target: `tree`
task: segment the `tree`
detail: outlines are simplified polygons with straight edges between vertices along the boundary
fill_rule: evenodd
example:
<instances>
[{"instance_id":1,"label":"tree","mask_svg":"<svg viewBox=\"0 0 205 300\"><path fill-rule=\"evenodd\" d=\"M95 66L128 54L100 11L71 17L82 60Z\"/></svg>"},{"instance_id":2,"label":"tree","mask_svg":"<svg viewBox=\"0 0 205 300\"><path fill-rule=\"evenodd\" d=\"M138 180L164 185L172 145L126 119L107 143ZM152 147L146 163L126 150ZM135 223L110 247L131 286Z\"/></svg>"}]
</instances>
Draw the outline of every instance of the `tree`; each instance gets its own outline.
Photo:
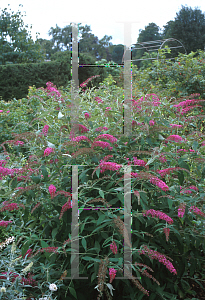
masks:
<instances>
[{"instance_id":1,"label":"tree","mask_svg":"<svg viewBox=\"0 0 205 300\"><path fill-rule=\"evenodd\" d=\"M108 60L109 62L111 59L111 49L112 43L108 42L113 38L110 36L105 35L100 41L98 37L91 33L90 25L89 27L88 25L82 26L80 22L78 25L79 35L80 35L79 42L79 53L86 53L90 56L96 59L100 59L104 58ZM57 51L64 51L65 49L70 51L71 49L71 43L72 23L69 23L71 24L67 26L62 29L56 24L56 28L51 27L49 31L49 35L53 36L51 40L53 44L55 49L57 49Z\"/></svg>"},{"instance_id":2,"label":"tree","mask_svg":"<svg viewBox=\"0 0 205 300\"><path fill-rule=\"evenodd\" d=\"M28 25L24 26L27 28L23 28L24 24L22 17L21 12L14 13L13 11L11 15L8 11L6 7L2 12L0 18L0 64L6 64L6 62L16 63L37 62L44 61L46 55L42 51L41 47L38 43L33 41L31 35L27 31ZM36 32L36 39L38 36ZM30 30L32 27L30 25ZM10 38L10 41L7 40Z\"/></svg>"},{"instance_id":3,"label":"tree","mask_svg":"<svg viewBox=\"0 0 205 300\"><path fill-rule=\"evenodd\" d=\"M195 52L199 49L204 50L205 42L205 16L200 9L195 8L194 10L190 7L182 6L181 10L177 13L174 21L169 21L164 27L164 35L168 38L172 37L180 41L186 47L187 54L191 53L191 51ZM180 48L182 49L177 51L184 53L184 48Z\"/></svg>"},{"instance_id":4,"label":"tree","mask_svg":"<svg viewBox=\"0 0 205 300\"><path fill-rule=\"evenodd\" d=\"M120 64L122 63L122 59L124 52L124 45L120 44L116 45L114 45L112 53L112 59L115 63Z\"/></svg>"},{"instance_id":5,"label":"tree","mask_svg":"<svg viewBox=\"0 0 205 300\"><path fill-rule=\"evenodd\" d=\"M141 47L140 43L152 41L159 40L163 39L163 34L160 33L160 27L158 26L154 23L149 23L145 28L144 30L140 29L139 32L139 34L136 45L136 48L142 48L140 49L133 49L132 54L133 59L141 59L144 53L148 51L147 50L144 46L143 44ZM138 66L138 68L142 67L142 64L139 60L138 62L134 62L132 63Z\"/></svg>"},{"instance_id":6,"label":"tree","mask_svg":"<svg viewBox=\"0 0 205 300\"><path fill-rule=\"evenodd\" d=\"M51 56L57 52L58 51L54 46L53 42L50 40L40 38L39 40L38 38L38 43L39 43L42 49L42 50L45 54L47 59L51 59Z\"/></svg>"}]
</instances>

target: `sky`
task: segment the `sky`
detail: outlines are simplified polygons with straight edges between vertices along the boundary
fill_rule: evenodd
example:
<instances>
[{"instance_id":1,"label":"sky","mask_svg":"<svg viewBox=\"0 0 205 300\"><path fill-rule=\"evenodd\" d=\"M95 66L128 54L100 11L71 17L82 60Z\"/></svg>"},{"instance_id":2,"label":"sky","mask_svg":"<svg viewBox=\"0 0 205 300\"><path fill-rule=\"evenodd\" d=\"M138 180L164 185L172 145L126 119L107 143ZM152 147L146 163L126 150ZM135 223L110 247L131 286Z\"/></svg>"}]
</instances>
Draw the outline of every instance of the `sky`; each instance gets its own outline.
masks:
<instances>
[{"instance_id":1,"label":"sky","mask_svg":"<svg viewBox=\"0 0 205 300\"><path fill-rule=\"evenodd\" d=\"M92 0L83 1L49 0L20 0L19 2L16 0L0 0L0 12L7 7L7 11L11 13L14 11L15 13L19 10L23 16L24 25L32 25L31 34L34 41L36 40L36 32L39 32L38 38L41 38L50 40L52 38L48 34L49 29L52 27L56 28L56 23L61 29L70 24L70 22L81 23L82 26L89 25L93 34L100 40L106 35L113 37L110 41L113 45L118 44L136 43L139 33L139 29L145 29L145 26L152 22L156 23L162 30L164 25L169 21L174 19L181 8L182 5L195 9L196 7L205 13L205 0L175 0L167 1L161 0L149 1L139 1L127 0L123 2L119 1L105 0L101 2ZM131 22L131 35L130 37L128 29L124 29L124 22ZM124 38L125 35L128 39L126 42ZM19 6L20 3L23 7Z\"/></svg>"}]
</instances>

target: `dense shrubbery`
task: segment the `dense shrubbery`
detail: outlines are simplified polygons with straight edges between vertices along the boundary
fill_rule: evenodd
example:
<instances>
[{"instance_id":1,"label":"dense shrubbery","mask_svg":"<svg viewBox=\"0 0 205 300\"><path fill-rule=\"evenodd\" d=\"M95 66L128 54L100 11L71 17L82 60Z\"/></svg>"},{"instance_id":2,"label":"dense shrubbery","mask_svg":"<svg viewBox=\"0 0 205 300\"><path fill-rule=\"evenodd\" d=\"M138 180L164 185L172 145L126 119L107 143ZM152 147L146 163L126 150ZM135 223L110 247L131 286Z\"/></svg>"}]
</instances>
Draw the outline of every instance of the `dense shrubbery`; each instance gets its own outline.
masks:
<instances>
[{"instance_id":1,"label":"dense shrubbery","mask_svg":"<svg viewBox=\"0 0 205 300\"><path fill-rule=\"evenodd\" d=\"M102 292L102 299L187 299L189 295L197 297L189 284L189 280L196 280L200 285L204 277L204 203L204 140L202 124L204 100L197 94L174 100L164 96L144 93L134 86L132 105L132 122L133 136L122 136L123 89L114 85L111 75L96 89L87 90L81 93L79 109L79 134L73 136L71 130L71 98L70 85L64 88L60 87L58 96L50 95L57 90L51 84L47 83L47 89L29 88L28 99L17 100L7 103L1 102L1 128L2 133L1 148L1 191L1 241L13 236L16 242L11 245L12 239L1 245L1 272L7 272L7 280L4 275L0 276L0 285L3 289L0 298L5 299L23 299L46 297L53 299L97 299ZM78 171L79 243L79 275L89 279L62 279L71 276L72 208L76 204L72 190L72 168L79 164ZM132 226L131 242L127 231L123 230L124 186L130 181L124 177L124 167L130 165L131 171ZM125 268L124 272L130 279L115 279L123 276L124 250L132 246L132 277ZM105 210L95 209L95 207L105 208ZM23 286L23 282L31 286ZM94 209L86 210L89 206Z\"/></svg>"}]
</instances>

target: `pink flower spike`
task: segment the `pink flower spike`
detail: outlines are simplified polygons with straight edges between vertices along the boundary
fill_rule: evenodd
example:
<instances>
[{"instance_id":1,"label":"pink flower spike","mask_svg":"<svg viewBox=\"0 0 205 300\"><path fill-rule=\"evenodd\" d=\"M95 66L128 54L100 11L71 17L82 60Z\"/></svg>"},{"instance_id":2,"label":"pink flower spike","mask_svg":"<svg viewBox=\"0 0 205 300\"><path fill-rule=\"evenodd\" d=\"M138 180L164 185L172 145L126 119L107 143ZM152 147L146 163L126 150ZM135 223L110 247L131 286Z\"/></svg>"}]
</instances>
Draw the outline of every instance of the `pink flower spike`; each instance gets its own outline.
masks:
<instances>
[{"instance_id":1,"label":"pink flower spike","mask_svg":"<svg viewBox=\"0 0 205 300\"><path fill-rule=\"evenodd\" d=\"M115 277L117 272L114 268L110 268L109 270L110 282L111 284L112 282L113 281Z\"/></svg>"},{"instance_id":2,"label":"pink flower spike","mask_svg":"<svg viewBox=\"0 0 205 300\"><path fill-rule=\"evenodd\" d=\"M48 156L51 152L54 152L54 149L49 147L45 149L44 152L44 156Z\"/></svg>"},{"instance_id":3,"label":"pink flower spike","mask_svg":"<svg viewBox=\"0 0 205 300\"><path fill-rule=\"evenodd\" d=\"M84 115L86 119L90 118L90 117L89 113L85 113Z\"/></svg>"},{"instance_id":4,"label":"pink flower spike","mask_svg":"<svg viewBox=\"0 0 205 300\"><path fill-rule=\"evenodd\" d=\"M4 111L2 110L0 110L0 113Z\"/></svg>"},{"instance_id":5,"label":"pink flower spike","mask_svg":"<svg viewBox=\"0 0 205 300\"><path fill-rule=\"evenodd\" d=\"M55 186L51 184L49 187L49 192L51 196L51 199L53 199L56 191L56 187Z\"/></svg>"},{"instance_id":6,"label":"pink flower spike","mask_svg":"<svg viewBox=\"0 0 205 300\"><path fill-rule=\"evenodd\" d=\"M154 120L150 120L149 123L150 126L153 126L155 124Z\"/></svg>"},{"instance_id":7,"label":"pink flower spike","mask_svg":"<svg viewBox=\"0 0 205 300\"><path fill-rule=\"evenodd\" d=\"M110 249L112 250L113 254L117 254L117 246L114 240L110 245Z\"/></svg>"}]
</instances>

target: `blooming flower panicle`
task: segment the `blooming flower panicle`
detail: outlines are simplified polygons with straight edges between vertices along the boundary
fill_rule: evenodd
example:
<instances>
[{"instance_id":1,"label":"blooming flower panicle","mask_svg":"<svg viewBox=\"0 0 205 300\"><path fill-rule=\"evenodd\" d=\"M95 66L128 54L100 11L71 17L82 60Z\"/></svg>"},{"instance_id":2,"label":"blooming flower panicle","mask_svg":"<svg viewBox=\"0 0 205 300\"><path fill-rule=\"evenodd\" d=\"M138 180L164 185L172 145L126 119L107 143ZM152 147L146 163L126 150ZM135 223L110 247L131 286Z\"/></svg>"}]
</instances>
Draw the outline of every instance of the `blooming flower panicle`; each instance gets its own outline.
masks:
<instances>
[{"instance_id":1,"label":"blooming flower panicle","mask_svg":"<svg viewBox=\"0 0 205 300\"><path fill-rule=\"evenodd\" d=\"M194 213L203 217L205 217L205 213L204 213L199 209L195 206L191 206L189 210L189 211L193 210Z\"/></svg>"},{"instance_id":2,"label":"blooming flower panicle","mask_svg":"<svg viewBox=\"0 0 205 300\"><path fill-rule=\"evenodd\" d=\"M48 156L50 153L54 152L54 149L50 147L49 147L45 149L44 152L44 156Z\"/></svg>"},{"instance_id":3,"label":"blooming flower panicle","mask_svg":"<svg viewBox=\"0 0 205 300\"><path fill-rule=\"evenodd\" d=\"M185 203L181 203L178 209L178 217L183 218L185 212L186 204Z\"/></svg>"},{"instance_id":4,"label":"blooming flower panicle","mask_svg":"<svg viewBox=\"0 0 205 300\"><path fill-rule=\"evenodd\" d=\"M110 249L112 250L113 254L117 254L117 246L114 240L110 245Z\"/></svg>"},{"instance_id":5,"label":"blooming flower panicle","mask_svg":"<svg viewBox=\"0 0 205 300\"><path fill-rule=\"evenodd\" d=\"M42 130L42 132L44 135L45 136L46 136L48 131L49 127L48 125L45 125Z\"/></svg>"},{"instance_id":6,"label":"blooming flower panicle","mask_svg":"<svg viewBox=\"0 0 205 300\"><path fill-rule=\"evenodd\" d=\"M105 130L103 131L107 131L109 129L106 127L99 127L94 130L96 131L100 131L98 132Z\"/></svg>"},{"instance_id":7,"label":"blooming flower panicle","mask_svg":"<svg viewBox=\"0 0 205 300\"><path fill-rule=\"evenodd\" d=\"M116 138L113 136L109 134L102 134L98 136L97 136L94 141L95 141L102 138L109 140L112 144L113 143L117 142L117 138Z\"/></svg>"},{"instance_id":8,"label":"blooming flower panicle","mask_svg":"<svg viewBox=\"0 0 205 300\"><path fill-rule=\"evenodd\" d=\"M79 142L83 140L88 140L86 141L90 142L90 139L88 137L84 136L78 136L71 139L73 141Z\"/></svg>"},{"instance_id":9,"label":"blooming flower panicle","mask_svg":"<svg viewBox=\"0 0 205 300\"><path fill-rule=\"evenodd\" d=\"M65 211L66 211L71 208L71 203L70 198L62 207L61 212L59 218L60 219L61 219Z\"/></svg>"},{"instance_id":10,"label":"blooming flower panicle","mask_svg":"<svg viewBox=\"0 0 205 300\"><path fill-rule=\"evenodd\" d=\"M8 223L12 223L12 221L6 221L2 220L1 222L0 220L0 226L2 227L6 227L10 224Z\"/></svg>"},{"instance_id":11,"label":"blooming flower panicle","mask_svg":"<svg viewBox=\"0 0 205 300\"><path fill-rule=\"evenodd\" d=\"M165 140L178 142L183 140L183 138L181 136L177 135L171 135Z\"/></svg>"},{"instance_id":12,"label":"blooming flower panicle","mask_svg":"<svg viewBox=\"0 0 205 300\"><path fill-rule=\"evenodd\" d=\"M169 239L169 237L170 229L166 227L167 228L163 228L163 233L164 231L166 238L167 243Z\"/></svg>"},{"instance_id":13,"label":"blooming flower panicle","mask_svg":"<svg viewBox=\"0 0 205 300\"><path fill-rule=\"evenodd\" d=\"M114 170L112 171L118 170L123 166L113 162L101 162L100 165L100 170L101 168L100 172L102 173L106 171L107 170Z\"/></svg>"},{"instance_id":14,"label":"blooming flower panicle","mask_svg":"<svg viewBox=\"0 0 205 300\"><path fill-rule=\"evenodd\" d=\"M133 157L134 163L134 165L141 166L146 166L146 162L143 160L137 159L137 157Z\"/></svg>"},{"instance_id":15,"label":"blooming flower panicle","mask_svg":"<svg viewBox=\"0 0 205 300\"><path fill-rule=\"evenodd\" d=\"M140 256L142 254L148 255L151 259L155 259L162 263L164 265L165 265L168 270L172 273L176 275L177 275L177 271L176 270L172 264L165 256L165 255L162 254L156 251L150 249L145 245L144 245L141 247L143 248L138 251Z\"/></svg>"},{"instance_id":16,"label":"blooming flower panicle","mask_svg":"<svg viewBox=\"0 0 205 300\"><path fill-rule=\"evenodd\" d=\"M114 279L116 275L116 271L117 272L114 268L109 268L109 270L110 282L111 284Z\"/></svg>"},{"instance_id":17,"label":"blooming flower panicle","mask_svg":"<svg viewBox=\"0 0 205 300\"><path fill-rule=\"evenodd\" d=\"M91 150L92 149L95 147L100 147L104 149L104 148L108 148L110 150L114 149L112 148L114 147L111 147L109 142L98 141L94 141L91 146Z\"/></svg>"},{"instance_id":18,"label":"blooming flower panicle","mask_svg":"<svg viewBox=\"0 0 205 300\"><path fill-rule=\"evenodd\" d=\"M184 127L182 125L172 124L169 125L173 128L179 128Z\"/></svg>"},{"instance_id":19,"label":"blooming flower panicle","mask_svg":"<svg viewBox=\"0 0 205 300\"><path fill-rule=\"evenodd\" d=\"M97 103L100 104L98 103L103 103L103 100L99 97L95 97L95 101L99 102Z\"/></svg>"},{"instance_id":20,"label":"blooming flower panicle","mask_svg":"<svg viewBox=\"0 0 205 300\"><path fill-rule=\"evenodd\" d=\"M154 218L155 217L156 217L160 219L164 220L170 224L174 223L173 222L173 219L172 219L167 215L164 213L160 211L157 211L153 209L148 209L150 210L146 210L144 214L143 212L143 216L147 216L152 215L150 216Z\"/></svg>"},{"instance_id":21,"label":"blooming flower panicle","mask_svg":"<svg viewBox=\"0 0 205 300\"><path fill-rule=\"evenodd\" d=\"M86 119L89 119L91 116L90 117L89 113L85 113L84 115Z\"/></svg>"},{"instance_id":22,"label":"blooming flower panicle","mask_svg":"<svg viewBox=\"0 0 205 300\"><path fill-rule=\"evenodd\" d=\"M51 196L51 199L53 199L56 191L56 187L55 186L51 184L49 187L49 192Z\"/></svg>"},{"instance_id":23,"label":"blooming flower panicle","mask_svg":"<svg viewBox=\"0 0 205 300\"><path fill-rule=\"evenodd\" d=\"M150 126L153 126L155 124L154 120L150 120L149 123Z\"/></svg>"},{"instance_id":24,"label":"blooming flower panicle","mask_svg":"<svg viewBox=\"0 0 205 300\"><path fill-rule=\"evenodd\" d=\"M169 187L161 180L157 178L154 178L154 177L150 179L150 182L155 185L162 189L164 191L168 191L169 189Z\"/></svg>"},{"instance_id":25,"label":"blooming flower panicle","mask_svg":"<svg viewBox=\"0 0 205 300\"><path fill-rule=\"evenodd\" d=\"M22 141L16 141L15 140L14 145L24 145L24 142Z\"/></svg>"},{"instance_id":26,"label":"blooming flower panicle","mask_svg":"<svg viewBox=\"0 0 205 300\"><path fill-rule=\"evenodd\" d=\"M9 203L11 204L7 204L0 209L1 213L3 211L9 210L8 211L18 210L19 208L17 203Z\"/></svg>"}]
</instances>

